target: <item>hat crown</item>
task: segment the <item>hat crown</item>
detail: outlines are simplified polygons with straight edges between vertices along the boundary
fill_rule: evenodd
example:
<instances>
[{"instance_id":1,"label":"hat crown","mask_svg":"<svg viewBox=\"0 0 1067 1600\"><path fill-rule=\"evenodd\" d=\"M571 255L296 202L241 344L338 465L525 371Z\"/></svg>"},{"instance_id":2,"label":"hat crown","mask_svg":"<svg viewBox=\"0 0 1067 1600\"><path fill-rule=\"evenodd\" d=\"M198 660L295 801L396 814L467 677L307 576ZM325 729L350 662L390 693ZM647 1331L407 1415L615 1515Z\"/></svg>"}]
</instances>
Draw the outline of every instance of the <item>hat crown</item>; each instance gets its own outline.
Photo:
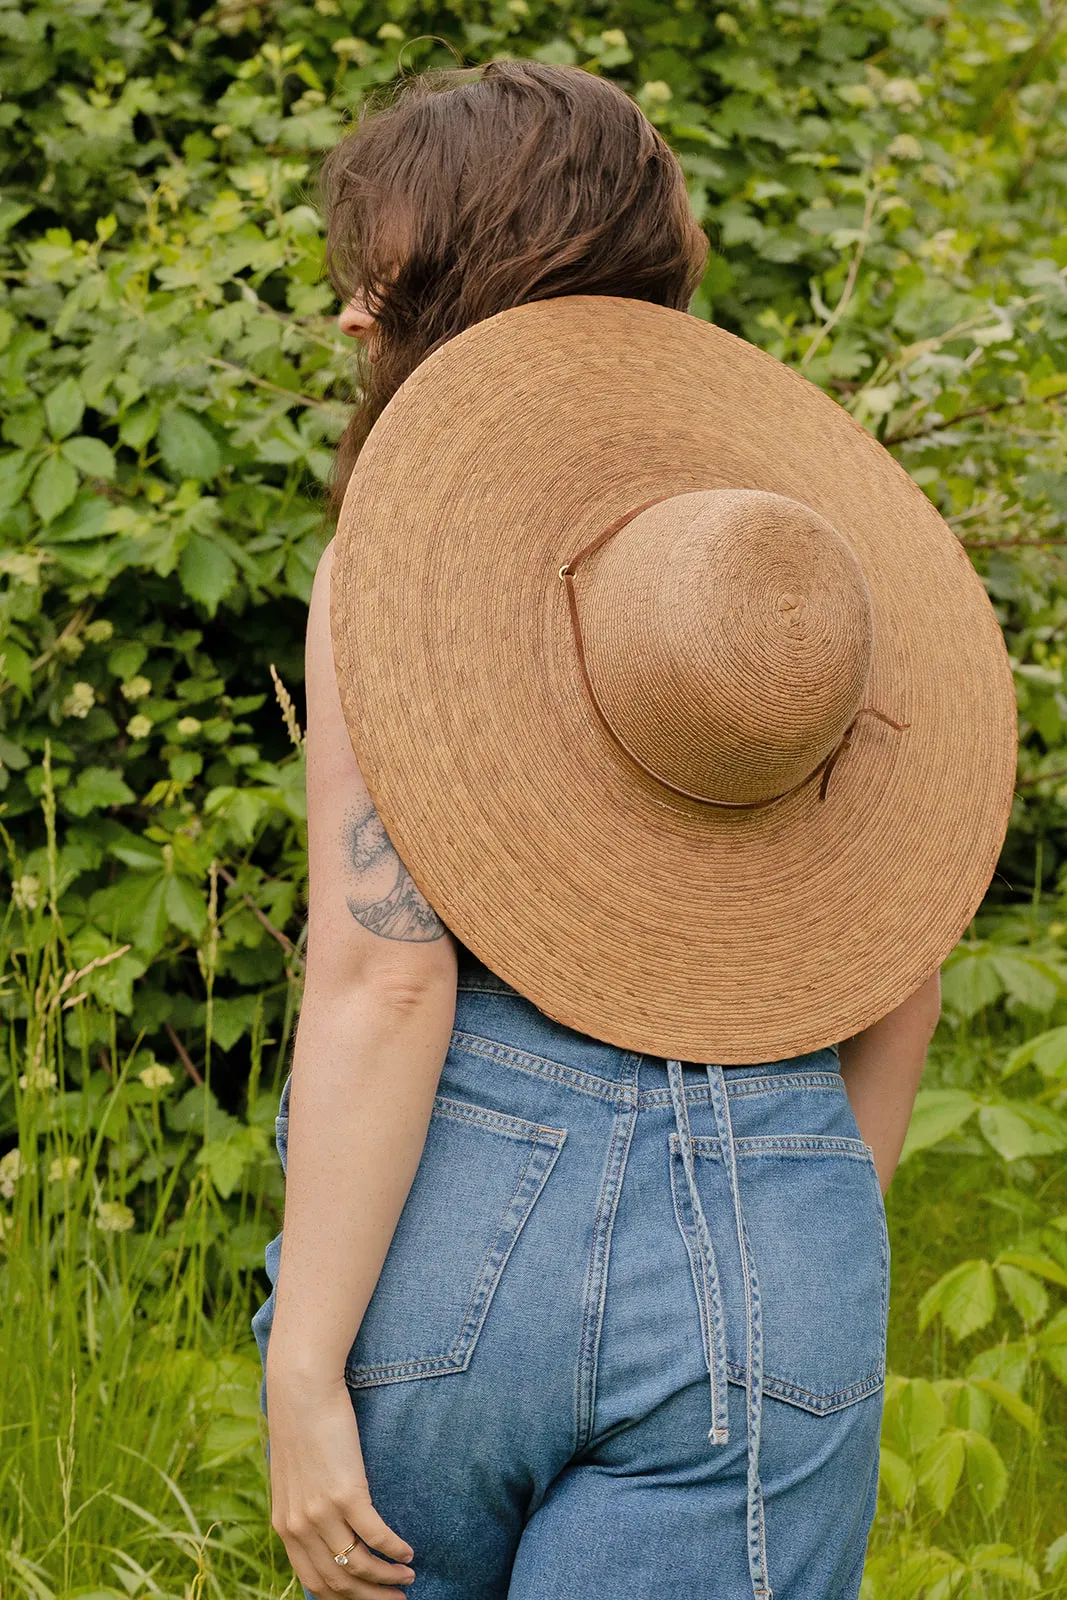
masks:
<instances>
[{"instance_id":1,"label":"hat crown","mask_svg":"<svg viewBox=\"0 0 1067 1600\"><path fill-rule=\"evenodd\" d=\"M579 581L586 656L596 694L614 731L639 760L670 785L724 804L743 805L769 800L802 783L836 748L862 702L873 650L873 614L865 575L849 544L829 522L806 504L777 494L747 489L715 489L670 495L634 517L596 551Z\"/></svg>"}]
</instances>

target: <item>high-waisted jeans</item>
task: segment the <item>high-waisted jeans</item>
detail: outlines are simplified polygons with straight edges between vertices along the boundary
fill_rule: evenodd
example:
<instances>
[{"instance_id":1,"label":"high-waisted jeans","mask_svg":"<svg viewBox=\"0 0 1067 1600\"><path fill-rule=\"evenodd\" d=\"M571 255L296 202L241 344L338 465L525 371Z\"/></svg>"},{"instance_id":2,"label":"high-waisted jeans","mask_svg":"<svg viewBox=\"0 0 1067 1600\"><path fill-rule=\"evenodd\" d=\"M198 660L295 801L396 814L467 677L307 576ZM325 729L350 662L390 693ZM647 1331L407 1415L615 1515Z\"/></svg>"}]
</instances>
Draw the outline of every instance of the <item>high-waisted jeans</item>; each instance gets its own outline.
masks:
<instances>
[{"instance_id":1,"label":"high-waisted jeans","mask_svg":"<svg viewBox=\"0 0 1067 1600\"><path fill-rule=\"evenodd\" d=\"M876 1498L889 1284L889 1241L873 1154L860 1135L832 1047L776 1063L737 1067L683 1063L624 1050L555 1023L479 963L461 961L455 1021L420 1165L345 1370L375 1508L415 1550L413 1596L440 1600L856 1600ZM265 1361L274 1289L251 1324ZM289 1080L277 1119L278 1152L285 1167ZM282 1236L266 1246L267 1275L276 1282Z\"/></svg>"}]
</instances>

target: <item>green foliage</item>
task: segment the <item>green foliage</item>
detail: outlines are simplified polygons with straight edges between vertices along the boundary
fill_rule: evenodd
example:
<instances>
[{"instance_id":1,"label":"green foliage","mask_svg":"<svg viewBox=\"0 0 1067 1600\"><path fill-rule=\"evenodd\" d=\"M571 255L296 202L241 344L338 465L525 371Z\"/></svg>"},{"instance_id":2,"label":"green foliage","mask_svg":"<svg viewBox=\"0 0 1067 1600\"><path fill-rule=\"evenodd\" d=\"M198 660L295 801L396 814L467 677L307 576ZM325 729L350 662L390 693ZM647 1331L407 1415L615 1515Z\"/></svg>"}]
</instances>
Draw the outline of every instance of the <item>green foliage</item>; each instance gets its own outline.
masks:
<instances>
[{"instance_id":1,"label":"green foliage","mask_svg":"<svg viewBox=\"0 0 1067 1600\"><path fill-rule=\"evenodd\" d=\"M183 1037L199 979L195 957L209 863L225 868L216 973L221 999L262 994L271 1025L285 1014L287 949L300 939L302 832L299 761L270 702L269 667L300 692L302 611L325 534L320 492L348 406L344 343L322 270L322 227L310 199L314 164L369 88L393 79L406 40L405 65L466 61L510 54L577 63L623 82L674 145L715 250L694 306L796 364L890 446L981 557L1018 666L1028 805L1020 803L1004 872L1012 880L1041 832L1046 876L1059 870L1063 829L1057 780L1067 707L1056 641L1061 622L1055 539L1062 511L1063 404L1067 388L1067 270L1061 176L1063 50L1036 4L963 6L920 0L739 4L714 15L685 0L580 7L528 0L496 5L226 0L209 12L115 0L74 7L37 1L1 8L5 199L0 212L1 527L0 781L5 819L21 819L13 879L36 879L45 740L52 750L60 825L60 915L80 944L125 939L137 972L124 1035L170 1049L166 1020ZM1002 950L954 969L952 1001L975 1006L1005 991L1040 1009L1059 977ZM233 1096L244 1071L246 1037L223 1081ZM91 1002L78 1021L83 1031L107 1026Z\"/></svg>"},{"instance_id":2,"label":"green foliage","mask_svg":"<svg viewBox=\"0 0 1067 1600\"><path fill-rule=\"evenodd\" d=\"M275 1592L254 1438L247 1318L263 1244L279 1218L280 1180L268 1137L301 979L305 841L299 708L304 610L325 534L320 493L351 398L311 191L314 167L368 89L412 66L512 54L580 64L622 82L674 146L715 251L693 307L798 366L894 451L976 560L1006 632L1020 698L1021 776L1009 842L984 915L946 968L944 1047L919 1101L892 1202L896 1375L887 1390L883 1501L864 1584L865 1600L1067 1593L1062 1452L1067 1359L1067 956L1067 740L1064 411L1067 394L1067 52L1059 11L1032 0L730 0L718 13L691 0L221 0L209 9L172 0L0 0L0 819L5 829L0 1136L3 1348L26 1382L8 1387L0 1487L0 1589L33 1595ZM90 1546L77 1506L106 1503Z\"/></svg>"}]
</instances>

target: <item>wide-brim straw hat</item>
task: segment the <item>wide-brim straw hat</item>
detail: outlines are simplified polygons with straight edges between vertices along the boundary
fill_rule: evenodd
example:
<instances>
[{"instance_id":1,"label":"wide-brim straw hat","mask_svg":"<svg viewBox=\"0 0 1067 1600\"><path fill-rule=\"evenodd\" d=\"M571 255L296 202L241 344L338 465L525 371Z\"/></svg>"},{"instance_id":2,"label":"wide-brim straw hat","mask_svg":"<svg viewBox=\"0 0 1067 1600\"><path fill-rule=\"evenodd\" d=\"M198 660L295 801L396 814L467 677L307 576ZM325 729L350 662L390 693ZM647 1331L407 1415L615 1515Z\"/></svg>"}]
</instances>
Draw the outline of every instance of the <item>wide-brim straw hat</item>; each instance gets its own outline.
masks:
<instances>
[{"instance_id":1,"label":"wide-brim straw hat","mask_svg":"<svg viewBox=\"0 0 1067 1600\"><path fill-rule=\"evenodd\" d=\"M886 449L815 385L756 347L687 313L621 297L578 295L511 307L452 338L421 363L388 403L359 455L339 517L331 584L331 626L339 690L355 754L382 822L418 888L461 941L548 1017L608 1043L656 1056L729 1065L777 1060L842 1041L889 1012L936 970L970 923L995 869L1011 806L1018 744L1012 677L998 622L980 580L947 523Z\"/></svg>"}]
</instances>

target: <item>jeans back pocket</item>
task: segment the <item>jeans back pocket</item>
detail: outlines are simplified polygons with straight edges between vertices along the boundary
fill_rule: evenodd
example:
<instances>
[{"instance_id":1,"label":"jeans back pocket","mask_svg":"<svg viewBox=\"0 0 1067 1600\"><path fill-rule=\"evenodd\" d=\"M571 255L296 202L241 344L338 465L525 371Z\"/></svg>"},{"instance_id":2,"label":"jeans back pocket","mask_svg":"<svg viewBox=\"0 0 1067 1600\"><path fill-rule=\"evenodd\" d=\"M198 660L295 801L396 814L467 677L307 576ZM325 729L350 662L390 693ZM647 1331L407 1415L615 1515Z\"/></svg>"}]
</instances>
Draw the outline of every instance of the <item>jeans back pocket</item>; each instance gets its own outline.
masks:
<instances>
[{"instance_id":1,"label":"jeans back pocket","mask_svg":"<svg viewBox=\"0 0 1067 1600\"><path fill-rule=\"evenodd\" d=\"M840 1409L881 1388L885 1375L890 1256L884 1207L871 1149L859 1138L802 1133L735 1139L738 1179L747 1234L758 1277L764 1341L764 1393L820 1415ZM745 1311L729 1187L717 1139L700 1137L693 1139L698 1190L713 1235L726 1313L729 1380L745 1381ZM706 1357L709 1349L703 1260L699 1252L677 1134L670 1133L672 1183L676 1216L688 1248L701 1315Z\"/></svg>"},{"instance_id":2,"label":"jeans back pocket","mask_svg":"<svg viewBox=\"0 0 1067 1600\"><path fill-rule=\"evenodd\" d=\"M378 1280L346 1363L345 1380L354 1388L463 1371L469 1364L506 1263L561 1151L567 1132L438 1094L435 1098L423 1153Z\"/></svg>"}]
</instances>

